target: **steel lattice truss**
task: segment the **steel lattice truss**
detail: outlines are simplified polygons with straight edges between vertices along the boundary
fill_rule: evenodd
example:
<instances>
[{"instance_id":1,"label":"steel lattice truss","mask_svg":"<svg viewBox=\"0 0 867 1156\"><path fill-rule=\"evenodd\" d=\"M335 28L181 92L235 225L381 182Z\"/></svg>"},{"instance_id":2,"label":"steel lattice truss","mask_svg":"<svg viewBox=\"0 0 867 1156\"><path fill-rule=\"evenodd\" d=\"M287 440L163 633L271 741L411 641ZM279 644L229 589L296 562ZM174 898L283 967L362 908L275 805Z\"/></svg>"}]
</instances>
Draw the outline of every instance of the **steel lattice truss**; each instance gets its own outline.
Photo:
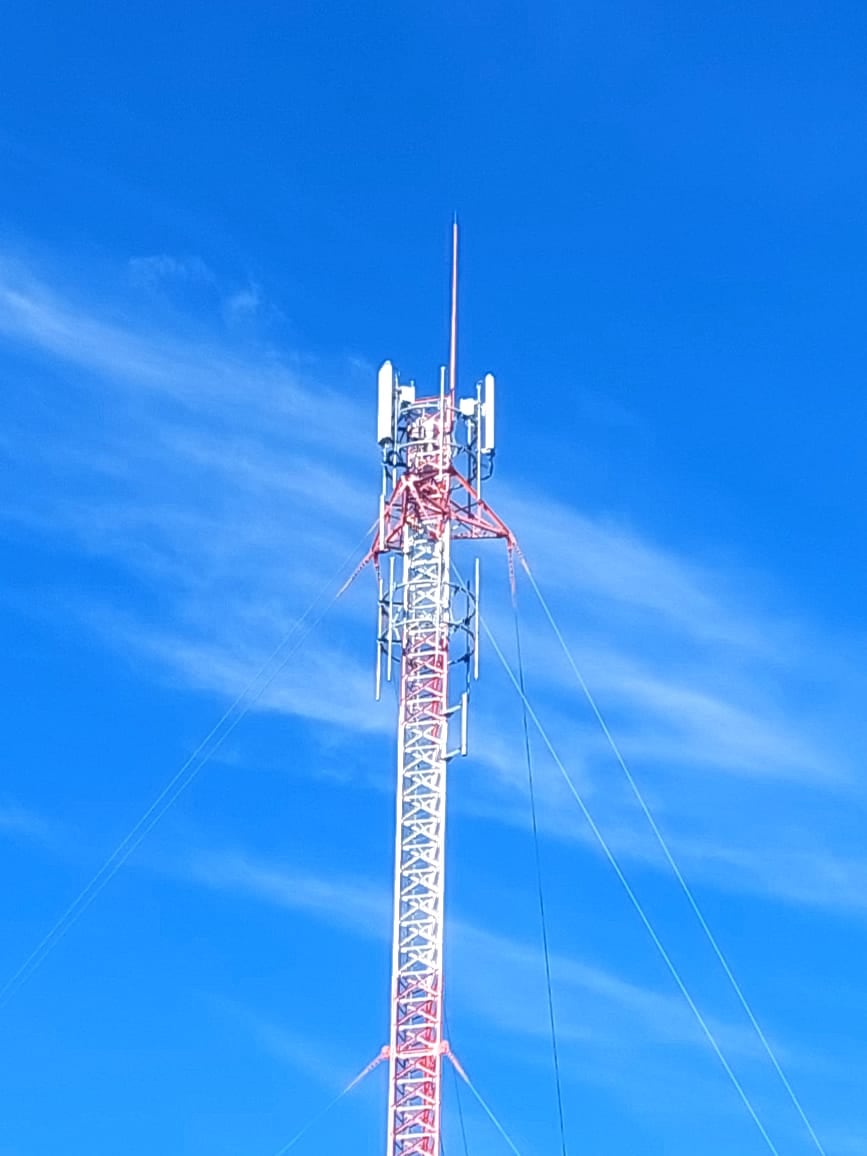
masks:
<instances>
[{"instance_id":1,"label":"steel lattice truss","mask_svg":"<svg viewBox=\"0 0 867 1156\"><path fill-rule=\"evenodd\" d=\"M370 555L380 573L378 694L384 665L387 678L399 662L399 688L392 992L387 1156L440 1156L442 1058L448 1047L443 1035L443 918L447 767L452 756L465 753L469 672L477 666L477 581L468 587L452 575L452 541L469 538L501 538L513 545L511 533L479 497L482 476L490 476L493 444L493 380L489 375L478 385L475 399L457 404L454 389L455 282L449 390L442 371L439 396L416 399L414 385L402 386L388 361L380 371L379 440L383 450L383 489L379 527ZM451 696L450 674L462 674L462 691Z\"/></svg>"},{"instance_id":2,"label":"steel lattice truss","mask_svg":"<svg viewBox=\"0 0 867 1156\"><path fill-rule=\"evenodd\" d=\"M442 1043L442 965L445 814L449 721L448 706L450 613L449 538L422 523L405 528L402 648L398 729L398 794L392 1011L390 1058L389 1151L395 1154L438 1153Z\"/></svg>"}]
</instances>

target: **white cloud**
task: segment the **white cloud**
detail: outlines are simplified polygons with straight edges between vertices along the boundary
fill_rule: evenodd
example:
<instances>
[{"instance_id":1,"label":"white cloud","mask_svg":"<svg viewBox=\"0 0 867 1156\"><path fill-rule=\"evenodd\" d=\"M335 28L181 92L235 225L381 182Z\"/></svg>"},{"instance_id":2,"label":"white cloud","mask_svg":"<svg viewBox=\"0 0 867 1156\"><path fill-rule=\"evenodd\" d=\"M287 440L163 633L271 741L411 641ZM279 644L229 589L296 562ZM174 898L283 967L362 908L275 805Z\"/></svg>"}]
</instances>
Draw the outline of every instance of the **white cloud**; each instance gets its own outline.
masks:
<instances>
[{"instance_id":1,"label":"white cloud","mask_svg":"<svg viewBox=\"0 0 867 1156\"><path fill-rule=\"evenodd\" d=\"M377 470L363 361L330 369L204 328L130 320L129 308L93 305L45 285L25 266L0 261L0 337L33 359L27 394L39 396L37 427L6 432L0 450L15 460L16 488L0 501L0 514L12 533L30 532L121 569L110 603L91 604L80 591L81 615L110 645L135 648L156 672L191 687L233 697L346 557L376 512ZM814 631L751 606L743 573L727 573L652 541L608 516L596 517L499 485L490 495L516 530L586 675L685 865L715 882L778 894L776 865L794 850L795 819L823 793L843 809L857 786L842 738L825 726L829 710L859 733L849 702L858 698L858 686ZM619 853L642 864L661 863L566 665L523 582L528 687L554 740ZM258 709L290 713L330 727L375 732L391 725L387 712L372 710L372 588L366 575L366 596L356 588L330 612L318 641L263 694ZM473 755L489 772L464 794L464 805L491 819L527 822L514 696L489 651L471 725ZM584 840L587 832L545 760L539 786L546 831ZM486 580L484 608L501 642L511 635L507 598ZM138 609L141 593L160 608L158 623ZM818 876L811 890L805 873L800 896L830 894ZM156 257L152 271L181 276L168 258ZM815 694L819 669L830 671L821 698ZM757 854L770 837L777 859ZM66 589L62 601L66 613L77 592ZM326 384L332 372L343 378L340 390ZM753 857L750 873L737 868L743 857ZM749 819L759 809L765 816L761 829ZM357 781L372 781L362 766Z\"/></svg>"},{"instance_id":2,"label":"white cloud","mask_svg":"<svg viewBox=\"0 0 867 1156\"><path fill-rule=\"evenodd\" d=\"M367 527L376 505L376 455L368 406L357 364L339 366L340 388L328 385L335 370L182 323L156 326L118 306L98 306L49 287L25 268L0 261L0 336L32 365L32 379L9 384L37 399L31 426L0 433L0 451L15 461L16 489L0 500L10 533L32 533L112 567L112 600L86 606L85 617L110 645L134 647L159 672L182 685L233 697ZM690 557L613 520L500 488L498 506L512 524L686 872L719 888L863 916L867 866L857 846L839 834L860 790L846 747L859 735L859 682L833 645L808 626L750 604L750 576ZM638 866L662 863L550 634L521 586L530 693L618 855ZM258 706L354 732L390 727L389 714L370 710L371 597L369 589L343 602L318 650L272 685ZM565 1035L572 1048L612 1054L636 1043L682 1049L704 1044L675 997L563 955L554 961L563 990ZM197 857L188 869L195 883L337 923L353 934L388 934L388 895L362 880L326 880L240 853ZM488 655L472 726L474 758L487 769L462 792L460 804L491 821L527 824L515 698ZM458 924L454 929L458 992L490 1024L517 1036L539 1034L527 978L538 962L531 947ZM546 833L590 844L589 836L549 763L539 757L539 793ZM485 591L486 611L501 641L509 637L508 603L493 587ZM714 1022L727 1048L748 1061L755 1053L741 1029L722 1018ZM139 269L140 277L196 279L157 256ZM26 815L0 809L0 830L27 834ZM304 1044L279 1033L268 1039L289 1058ZM822 835L806 821L822 806ZM141 593L158 614L140 612ZM239 299L241 314L259 304ZM474 975L496 977L479 988ZM372 779L360 766L354 782Z\"/></svg>"},{"instance_id":3,"label":"white cloud","mask_svg":"<svg viewBox=\"0 0 867 1156\"><path fill-rule=\"evenodd\" d=\"M556 984L559 1033L564 1045L616 1053L628 1044L631 1049L658 1047L685 1048L708 1052L708 1042L682 997L675 991L659 991L590 962L555 953L551 965ZM549 1031L544 992L541 947L486 930L458 917L449 923L447 941L452 1009L457 1007L465 1030L477 1019L509 1035L545 1040ZM188 880L242 899L265 903L320 920L355 935L386 940L390 931L390 897L385 887L360 878L323 878L284 864L270 862L239 852L199 854L183 870ZM707 1016L711 1029L729 1058L764 1062L764 1052L749 1026ZM774 1045L779 1058L788 1064L793 1057L782 1046Z\"/></svg>"},{"instance_id":4,"label":"white cloud","mask_svg":"<svg viewBox=\"0 0 867 1156\"><path fill-rule=\"evenodd\" d=\"M593 518L540 494L527 497L507 493L503 503L525 553L552 597L565 593L570 599L598 600L605 608L617 603L632 612L651 617L656 626L668 627L693 639L764 648L764 637L756 625L729 604L721 577L704 566L645 540L642 536L609 517Z\"/></svg>"},{"instance_id":5,"label":"white cloud","mask_svg":"<svg viewBox=\"0 0 867 1156\"><path fill-rule=\"evenodd\" d=\"M235 322L254 316L260 311L262 304L262 294L258 285L252 283L234 292L226 298L223 307L224 314L228 321Z\"/></svg>"},{"instance_id":6,"label":"white cloud","mask_svg":"<svg viewBox=\"0 0 867 1156\"><path fill-rule=\"evenodd\" d=\"M269 351L254 355L219 336L190 338L181 319L176 330L130 324L120 306L85 306L41 282L25 265L0 256L0 334L14 344L79 368L83 373L66 387L92 396L96 385L115 393L130 392L137 397L153 393L152 407L169 401L182 408L148 415L162 424L164 419L194 416L197 431L216 420L225 430L279 433L280 429L290 430L296 444L332 445L335 428L347 435L344 451L358 452L353 435L360 429L357 409L342 393L309 379L298 363ZM133 417L128 408L115 409L115 418Z\"/></svg>"},{"instance_id":7,"label":"white cloud","mask_svg":"<svg viewBox=\"0 0 867 1156\"><path fill-rule=\"evenodd\" d=\"M23 838L28 840L43 841L48 837L51 828L47 820L33 811L7 801L0 803L0 835L5 835L11 838Z\"/></svg>"},{"instance_id":8,"label":"white cloud","mask_svg":"<svg viewBox=\"0 0 867 1156\"><path fill-rule=\"evenodd\" d=\"M628 1042L633 1048L686 1047L709 1051L708 1043L691 1010L677 991L660 991L583 960L554 953L550 964L556 983L558 1034L564 1042L616 1052ZM550 1033L543 983L541 948L458 921L449 927L456 987L466 1013L482 1017L503 1030L547 1041ZM728 1058L765 1061L764 1051L748 1024L734 1024L706 1015L709 1026ZM775 1046L779 1059L787 1063L791 1057Z\"/></svg>"},{"instance_id":9,"label":"white cloud","mask_svg":"<svg viewBox=\"0 0 867 1156\"><path fill-rule=\"evenodd\" d=\"M212 284L216 279L214 273L200 257L194 256L179 257L167 254L132 257L128 263L130 279L134 285L152 288L164 281L174 281L197 284Z\"/></svg>"},{"instance_id":10,"label":"white cloud","mask_svg":"<svg viewBox=\"0 0 867 1156\"><path fill-rule=\"evenodd\" d=\"M382 888L363 880L353 879L326 879L282 865L265 862L241 852L199 854L189 862L185 873L190 880L216 890L251 898L293 911L317 917L364 935L386 933L389 927L387 895Z\"/></svg>"},{"instance_id":11,"label":"white cloud","mask_svg":"<svg viewBox=\"0 0 867 1156\"><path fill-rule=\"evenodd\" d=\"M699 841L685 847L683 852L696 869L715 879L722 888L769 895L792 905L816 907L840 913L867 915L867 856L824 848L804 829L799 840L793 839L785 845L741 846L730 844L717 845Z\"/></svg>"}]
</instances>

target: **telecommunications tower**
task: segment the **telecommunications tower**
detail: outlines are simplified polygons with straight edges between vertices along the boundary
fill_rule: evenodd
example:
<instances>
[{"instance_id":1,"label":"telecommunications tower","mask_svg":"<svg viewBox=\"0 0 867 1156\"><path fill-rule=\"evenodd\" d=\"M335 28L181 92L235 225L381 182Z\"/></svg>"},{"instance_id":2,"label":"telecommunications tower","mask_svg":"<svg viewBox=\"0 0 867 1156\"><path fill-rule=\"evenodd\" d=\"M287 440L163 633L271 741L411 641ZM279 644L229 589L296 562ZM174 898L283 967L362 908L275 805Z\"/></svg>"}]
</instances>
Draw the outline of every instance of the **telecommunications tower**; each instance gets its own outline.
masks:
<instances>
[{"instance_id":1,"label":"telecommunications tower","mask_svg":"<svg viewBox=\"0 0 867 1156\"><path fill-rule=\"evenodd\" d=\"M482 499L481 492L494 467L495 377L486 373L471 396L459 400L456 393L458 229L455 221L452 236L451 310L448 366L440 369L438 392L420 393L414 381L403 383L389 360L378 373L377 439L382 451L382 487L378 528L369 556L376 566L379 587L376 690L379 698L383 680L397 680L399 695L397 734L397 780L391 1018L389 1047L388 1156L440 1156L442 1059L449 1052L443 1031L443 929L447 767L453 757L466 754L469 686L479 670L479 566L476 558L471 581L462 579L452 563L452 542L461 539L501 539L514 546L511 532Z\"/></svg>"}]
</instances>

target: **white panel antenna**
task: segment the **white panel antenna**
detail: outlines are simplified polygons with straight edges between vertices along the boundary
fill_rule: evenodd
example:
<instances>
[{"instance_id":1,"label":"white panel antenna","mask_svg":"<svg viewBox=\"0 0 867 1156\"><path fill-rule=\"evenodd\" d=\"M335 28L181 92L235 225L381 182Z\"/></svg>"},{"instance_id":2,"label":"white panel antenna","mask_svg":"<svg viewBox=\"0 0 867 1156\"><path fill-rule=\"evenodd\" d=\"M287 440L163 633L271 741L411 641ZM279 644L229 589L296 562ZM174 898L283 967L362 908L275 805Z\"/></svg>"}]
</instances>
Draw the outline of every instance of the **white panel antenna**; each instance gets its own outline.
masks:
<instances>
[{"instance_id":1,"label":"white panel antenna","mask_svg":"<svg viewBox=\"0 0 867 1156\"><path fill-rule=\"evenodd\" d=\"M393 440L394 432L395 373L392 363L387 360L381 366L378 373L377 430L377 441L381 445Z\"/></svg>"},{"instance_id":2,"label":"white panel antenna","mask_svg":"<svg viewBox=\"0 0 867 1156\"><path fill-rule=\"evenodd\" d=\"M481 409L482 422L481 441L481 453L491 453L494 449L495 419L495 378L491 373L487 373L484 378L483 401Z\"/></svg>"}]
</instances>

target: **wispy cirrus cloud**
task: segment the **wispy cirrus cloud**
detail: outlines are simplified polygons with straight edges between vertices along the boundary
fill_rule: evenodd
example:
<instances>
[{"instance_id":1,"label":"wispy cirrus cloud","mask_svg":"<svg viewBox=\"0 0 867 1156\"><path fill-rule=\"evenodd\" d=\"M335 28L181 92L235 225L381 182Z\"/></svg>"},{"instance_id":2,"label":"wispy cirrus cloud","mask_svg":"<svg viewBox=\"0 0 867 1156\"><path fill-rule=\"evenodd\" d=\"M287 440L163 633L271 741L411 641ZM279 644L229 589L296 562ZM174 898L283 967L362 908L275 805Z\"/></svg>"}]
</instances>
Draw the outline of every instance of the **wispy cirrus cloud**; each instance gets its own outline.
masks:
<instances>
[{"instance_id":1,"label":"wispy cirrus cloud","mask_svg":"<svg viewBox=\"0 0 867 1156\"><path fill-rule=\"evenodd\" d=\"M707 566L647 541L644 537L610 515L594 518L542 495L509 497L509 506L513 522L521 527L521 542L530 559L540 559L540 572L550 594L565 593L569 598L581 597L583 606L607 609L618 603L636 617L646 615L658 630L668 626L682 636L752 648L763 644L761 634L746 612L737 610L726 596L725 580Z\"/></svg>"},{"instance_id":2,"label":"wispy cirrus cloud","mask_svg":"<svg viewBox=\"0 0 867 1156\"><path fill-rule=\"evenodd\" d=\"M354 1075L348 1063L342 1064L337 1061L344 1048L342 1040L329 1045L269 1016L263 1015L252 1008L235 1000L211 997L207 1002L225 1018L233 1023L263 1051L275 1060L308 1078L312 1077L325 1087L334 1090L345 1086L348 1079Z\"/></svg>"},{"instance_id":3,"label":"wispy cirrus cloud","mask_svg":"<svg viewBox=\"0 0 867 1156\"><path fill-rule=\"evenodd\" d=\"M0 800L0 835L14 839L19 838L41 842L47 839L51 831L51 825L47 819L31 810L6 800Z\"/></svg>"},{"instance_id":4,"label":"wispy cirrus cloud","mask_svg":"<svg viewBox=\"0 0 867 1156\"><path fill-rule=\"evenodd\" d=\"M196 414L199 424L211 419L224 428L262 430L263 422L269 423L272 433L280 432L273 423L279 419L291 427L296 444L329 444L336 424L351 432L343 452L353 448L358 411L341 390L328 387L303 359L268 349L252 356L246 348L234 346L226 333L194 338L179 317L177 327L150 324L142 317L138 324L130 324L124 305L85 305L39 279L26 264L0 255L0 335L17 346L82 370L82 376L67 382L70 392L92 395L96 387L146 396L151 393Z\"/></svg>"},{"instance_id":5,"label":"wispy cirrus cloud","mask_svg":"<svg viewBox=\"0 0 867 1156\"><path fill-rule=\"evenodd\" d=\"M182 873L191 881L215 890L317 917L357 933L379 935L388 929L388 896L383 888L362 879L331 879L263 860L240 851L197 854L188 861Z\"/></svg>"},{"instance_id":6,"label":"wispy cirrus cloud","mask_svg":"<svg viewBox=\"0 0 867 1156\"><path fill-rule=\"evenodd\" d=\"M362 536L374 512L377 471L362 360L329 367L234 335L216 309L208 324L150 318L146 303L120 293L110 307L41 279L29 265L0 260L0 338L29 368L10 382L19 397L0 449L15 465L16 486L0 492L0 515L11 533L35 534L127 575L128 589L113 580L110 594L67 590L64 605L78 596L82 617L111 645L136 648L158 675L227 697L237 694ZM596 516L501 485L497 504L516 531L593 689L686 866L715 883L780 895L779 876L805 826L797 820L821 796L828 824L861 797L842 736L824 727L829 711L857 729L848 706L858 692L851 673L809 625L770 614L750 600L748 575L720 569L648 538L609 514ZM547 626L522 589L528 685L554 740L620 852L644 866L661 862ZM370 712L370 603L355 591L331 613L327 638L303 671L282 672L257 705L346 731L375 731L388 725L386 714ZM525 824L524 775L508 726L517 724L513 692L486 654L486 688L473 723L474 752L490 772L464 803L490 819ZM550 766L539 789L546 829L565 838L588 837ZM195 279L194 258L141 258L143 276ZM821 845L805 846L803 901L821 902ZM511 635L507 601L493 586L484 607L501 640ZM142 591L163 607L158 625L138 607ZM828 672L820 701L808 676L824 666ZM860 857L854 845L846 860L857 875ZM816 887L806 886L809 861L815 863Z\"/></svg>"},{"instance_id":7,"label":"wispy cirrus cloud","mask_svg":"<svg viewBox=\"0 0 867 1156\"><path fill-rule=\"evenodd\" d=\"M687 1127L706 1127L710 1120L720 1120L747 1144L754 1143L752 1128L704 1033L678 991L660 973L657 985L572 951L554 950L550 959L555 995L559 1054L567 1096L570 1084L598 1087L644 1116L694 1122ZM447 934L449 1025L451 1043L473 1072L480 1063L489 1068L492 1038L498 1059L512 1072L525 1065L550 1072L550 1038L541 943L491 929L460 914L450 920ZM320 877L289 863L235 850L195 854L177 869L180 878L223 894L228 904L261 904L341 930L350 939L388 939L390 898L385 885L354 875ZM754 1031L731 1002L711 993L699 972L690 983L707 1023L729 1062L761 1108L762 1118L779 1144L798 1152L805 1142L803 1129L776 1080ZM819 1082L855 1095L850 1061L805 1047L795 1033L775 1031L767 1022L763 1025L788 1076L815 1089ZM254 1016L248 1024L262 1046L281 1062L302 1063L309 1044L292 1029ZM833 1134L833 1121L815 1121L826 1138ZM487 1041L481 1055L473 1041ZM321 1073L333 1083L336 1072Z\"/></svg>"},{"instance_id":8,"label":"wispy cirrus cloud","mask_svg":"<svg viewBox=\"0 0 867 1156\"><path fill-rule=\"evenodd\" d=\"M129 275L133 285L151 287L167 281L198 284L212 284L217 280L213 270L198 256L177 256L164 253L130 258L128 262Z\"/></svg>"},{"instance_id":9,"label":"wispy cirrus cloud","mask_svg":"<svg viewBox=\"0 0 867 1156\"><path fill-rule=\"evenodd\" d=\"M0 522L10 536L29 535L105 569L106 583L63 590L63 603L107 645L133 649L153 676L230 699L236 695L369 526L375 507L377 473L363 360L328 366L243 336L219 304L231 291L217 285L207 321L152 316L145 301L119 293L110 306L46 279L19 262L0 261L0 343L11 360L9 419L0 437L0 452L15 467L0 484ZM766 609L748 573L705 560L630 526L623 518L530 498L526 489L498 483L497 506L514 528L578 660L689 878L724 892L864 918L859 896L867 867L853 815L863 808L863 791L848 749L860 737L858 678L841 647L806 620ZM675 1056L678 1078L704 1043L674 994L563 951L555 958L569 1065L619 1086L626 1054ZM528 684L534 703L615 851L631 872L667 869L525 584L521 596ZM282 673L257 704L333 731L376 738L392 721L387 711L370 712L370 600L355 589L331 617L317 653L303 670ZM387 934L389 896L362 880L329 880L238 852L197 857L185 873L191 884L339 924L352 935ZM539 962L531 944L495 936L468 921L454 925L455 992L466 1010L519 1047L542 1053L543 989L528 996ZM513 692L487 650L484 684L474 706L472 746L479 773L464 785L458 804L487 822L527 827L519 717ZM537 788L544 833L584 849L593 840L537 740ZM487 581L484 611L504 645L512 634L507 591ZM720 1013L712 1022L728 1051L751 1066L755 1047L739 1025ZM392 789L391 772L365 766L363 755L346 770L348 785ZM305 1046L290 1033L268 1038L289 1060ZM803 1056L786 1040L787 1058L800 1065ZM151 271L183 285L179 271ZM27 590L10 592L23 606ZM481 990L478 976L497 978Z\"/></svg>"},{"instance_id":10,"label":"wispy cirrus cloud","mask_svg":"<svg viewBox=\"0 0 867 1156\"><path fill-rule=\"evenodd\" d=\"M707 1050L707 1041L689 1008L676 990L664 991L633 981L595 963L557 953L550 960L557 987L558 1033L564 1045L616 1053L628 1043L633 1050L660 1046ZM390 897L385 886L359 877L321 877L292 866L236 851L195 854L180 871L188 881L225 894L228 900L257 902L283 909L339 928L349 934L386 940L390 931ZM458 916L449 923L450 994L465 1031L477 1020L508 1035L546 1042L549 1030L544 991L541 946L490 931ZM729 1057L764 1062L764 1054L750 1026L709 1016L711 1029ZM794 1058L780 1045L775 1048L780 1059L789 1062Z\"/></svg>"}]
</instances>

